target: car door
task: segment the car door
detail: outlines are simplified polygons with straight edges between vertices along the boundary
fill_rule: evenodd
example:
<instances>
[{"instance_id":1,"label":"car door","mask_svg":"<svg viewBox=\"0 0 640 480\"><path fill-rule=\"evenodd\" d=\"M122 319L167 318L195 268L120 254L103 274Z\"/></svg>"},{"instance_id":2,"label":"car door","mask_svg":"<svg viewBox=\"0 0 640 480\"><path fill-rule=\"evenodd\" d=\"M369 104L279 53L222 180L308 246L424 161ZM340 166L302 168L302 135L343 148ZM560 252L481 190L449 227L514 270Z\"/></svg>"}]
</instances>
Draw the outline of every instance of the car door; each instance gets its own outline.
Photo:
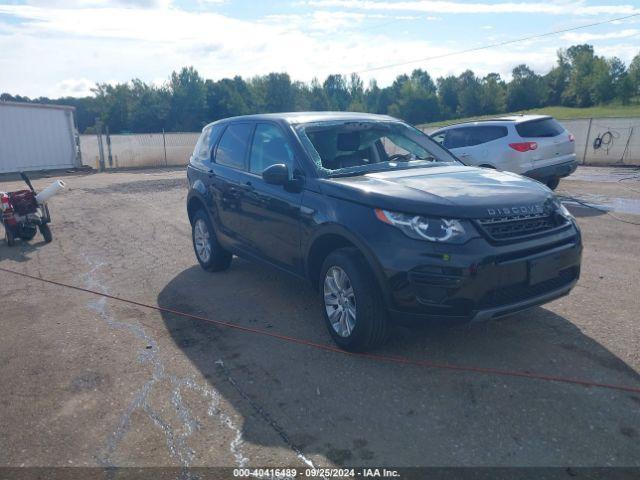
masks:
<instances>
[{"instance_id":1,"label":"car door","mask_svg":"<svg viewBox=\"0 0 640 480\"><path fill-rule=\"evenodd\" d=\"M458 158L464 163L468 165L477 165L474 161L469 150L469 146L471 139L471 127L459 127L455 128L447 129L444 141L444 146L452 152Z\"/></svg>"},{"instance_id":2,"label":"car door","mask_svg":"<svg viewBox=\"0 0 640 480\"><path fill-rule=\"evenodd\" d=\"M242 197L245 192L247 177L247 160L248 148L254 124L248 122L230 123L225 129L212 154L213 159L211 171L209 177L209 187L216 207L214 211L214 220L219 234L223 236L224 243L239 249L245 249L248 243L248 231L252 226L247 224L247 218L242 211Z\"/></svg>"},{"instance_id":3,"label":"car door","mask_svg":"<svg viewBox=\"0 0 640 480\"><path fill-rule=\"evenodd\" d=\"M470 135L467 141L466 153L469 160L469 164L478 165L488 165L500 169L505 167L503 159L505 155L506 144L498 140L508 135L508 130L505 126L497 125L476 125L469 131Z\"/></svg>"},{"instance_id":4,"label":"car door","mask_svg":"<svg viewBox=\"0 0 640 480\"><path fill-rule=\"evenodd\" d=\"M284 131L276 123L262 122L257 124L253 135L249 157L249 173L242 205L243 214L252 222L253 228L248 232L250 248L263 258L282 268L298 272L302 271L302 264L300 252L301 228L300 210L302 201L302 189L293 184L286 186L267 184L262 177L262 171L273 164L286 164L293 175L296 171L296 164L293 149Z\"/></svg>"}]
</instances>

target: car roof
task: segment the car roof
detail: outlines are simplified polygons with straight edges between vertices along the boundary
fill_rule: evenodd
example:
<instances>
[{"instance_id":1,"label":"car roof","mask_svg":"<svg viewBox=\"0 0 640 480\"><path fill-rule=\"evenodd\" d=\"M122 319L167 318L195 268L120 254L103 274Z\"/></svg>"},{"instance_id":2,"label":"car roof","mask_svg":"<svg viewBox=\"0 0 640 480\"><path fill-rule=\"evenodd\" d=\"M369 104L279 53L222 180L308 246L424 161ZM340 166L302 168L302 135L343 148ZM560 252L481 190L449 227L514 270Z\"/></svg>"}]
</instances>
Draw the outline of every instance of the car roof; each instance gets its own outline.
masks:
<instances>
[{"instance_id":1,"label":"car roof","mask_svg":"<svg viewBox=\"0 0 640 480\"><path fill-rule=\"evenodd\" d=\"M268 120L273 121L280 121L291 124L311 123L315 122L332 121L391 121L398 122L399 120L390 116L356 112L313 111L307 112L289 112L279 113L257 114L240 116L225 118L209 124L209 125L228 122L245 120L254 121Z\"/></svg>"},{"instance_id":2,"label":"car roof","mask_svg":"<svg viewBox=\"0 0 640 480\"><path fill-rule=\"evenodd\" d=\"M523 114L521 115L510 115L499 117L484 119L480 119L475 121L455 123L439 128L431 134L435 133L456 127L465 126L490 125L504 125L505 123L514 124L518 124L526 122L552 118L551 116L545 115Z\"/></svg>"}]
</instances>

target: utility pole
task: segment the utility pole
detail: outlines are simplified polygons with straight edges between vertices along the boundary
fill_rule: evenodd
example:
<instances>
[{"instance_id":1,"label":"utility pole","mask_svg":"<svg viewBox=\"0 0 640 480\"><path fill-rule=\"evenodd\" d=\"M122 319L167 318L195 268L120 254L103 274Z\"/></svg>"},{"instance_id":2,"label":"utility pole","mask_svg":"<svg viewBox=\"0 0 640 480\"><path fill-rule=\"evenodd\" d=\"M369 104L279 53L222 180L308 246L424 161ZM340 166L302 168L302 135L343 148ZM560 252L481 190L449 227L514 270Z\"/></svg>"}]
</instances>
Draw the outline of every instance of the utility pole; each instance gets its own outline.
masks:
<instances>
[{"instance_id":1,"label":"utility pole","mask_svg":"<svg viewBox=\"0 0 640 480\"><path fill-rule=\"evenodd\" d=\"M163 145L164 154L164 158L165 168L167 165L167 159L166 146L165 131L163 127L162 131Z\"/></svg>"},{"instance_id":2,"label":"utility pole","mask_svg":"<svg viewBox=\"0 0 640 480\"><path fill-rule=\"evenodd\" d=\"M105 165L104 150L102 136L102 123L100 119L96 117L95 126L96 132L98 145L99 155L99 171L104 173L105 169Z\"/></svg>"},{"instance_id":3,"label":"utility pole","mask_svg":"<svg viewBox=\"0 0 640 480\"><path fill-rule=\"evenodd\" d=\"M592 126L593 118L589 118L588 130L587 131L587 136L583 153L583 157L582 164L586 166L586 157L589 144L590 136L590 134Z\"/></svg>"},{"instance_id":4,"label":"utility pole","mask_svg":"<svg viewBox=\"0 0 640 480\"><path fill-rule=\"evenodd\" d=\"M109 129L108 125L105 126L106 135L106 139L108 155L108 163L110 168L114 167L113 166L113 162L111 146L111 141Z\"/></svg>"}]
</instances>

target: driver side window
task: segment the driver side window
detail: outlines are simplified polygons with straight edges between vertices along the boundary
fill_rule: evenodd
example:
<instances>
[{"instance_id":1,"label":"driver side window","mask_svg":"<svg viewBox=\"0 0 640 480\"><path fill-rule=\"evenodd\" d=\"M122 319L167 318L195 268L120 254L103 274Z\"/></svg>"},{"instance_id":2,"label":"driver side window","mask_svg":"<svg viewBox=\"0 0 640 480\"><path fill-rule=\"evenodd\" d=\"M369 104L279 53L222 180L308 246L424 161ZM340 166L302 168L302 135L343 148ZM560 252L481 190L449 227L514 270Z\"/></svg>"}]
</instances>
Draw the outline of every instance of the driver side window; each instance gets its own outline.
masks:
<instances>
[{"instance_id":1,"label":"driver side window","mask_svg":"<svg viewBox=\"0 0 640 480\"><path fill-rule=\"evenodd\" d=\"M291 170L293 163L293 151L289 143L282 132L277 126L272 124L263 123L257 125L254 134L251 149L249 164L249 172L256 174L260 174L267 168L275 164L286 164Z\"/></svg>"}]
</instances>

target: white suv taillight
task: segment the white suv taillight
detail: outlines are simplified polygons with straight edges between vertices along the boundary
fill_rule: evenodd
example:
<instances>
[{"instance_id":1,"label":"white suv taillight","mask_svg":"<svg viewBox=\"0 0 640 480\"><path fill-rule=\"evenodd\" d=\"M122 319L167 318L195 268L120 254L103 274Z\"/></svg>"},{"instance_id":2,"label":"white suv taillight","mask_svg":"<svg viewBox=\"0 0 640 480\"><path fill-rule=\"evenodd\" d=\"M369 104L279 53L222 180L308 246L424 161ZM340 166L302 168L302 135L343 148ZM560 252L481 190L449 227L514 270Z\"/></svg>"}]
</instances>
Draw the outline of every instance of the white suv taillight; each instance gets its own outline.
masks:
<instances>
[{"instance_id":1,"label":"white suv taillight","mask_svg":"<svg viewBox=\"0 0 640 480\"><path fill-rule=\"evenodd\" d=\"M536 150L538 146L536 142L521 142L517 143L510 143L509 146L513 149L519 152L525 152L529 151Z\"/></svg>"}]
</instances>

